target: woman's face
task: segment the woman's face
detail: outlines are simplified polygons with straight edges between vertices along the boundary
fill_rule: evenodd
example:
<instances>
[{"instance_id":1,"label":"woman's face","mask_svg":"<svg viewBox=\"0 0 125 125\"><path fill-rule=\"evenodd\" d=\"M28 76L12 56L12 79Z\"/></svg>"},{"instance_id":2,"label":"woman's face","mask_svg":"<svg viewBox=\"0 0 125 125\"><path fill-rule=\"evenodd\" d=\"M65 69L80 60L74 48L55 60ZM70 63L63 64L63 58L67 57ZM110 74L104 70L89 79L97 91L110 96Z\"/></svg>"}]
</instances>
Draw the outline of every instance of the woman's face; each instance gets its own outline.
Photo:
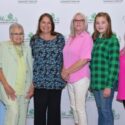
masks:
<instances>
[{"instance_id":1,"label":"woman's face","mask_svg":"<svg viewBox=\"0 0 125 125\"><path fill-rule=\"evenodd\" d=\"M24 41L24 34L23 29L16 27L14 27L11 32L10 37L11 40L14 44L19 45Z\"/></svg>"},{"instance_id":2,"label":"woman's face","mask_svg":"<svg viewBox=\"0 0 125 125\"><path fill-rule=\"evenodd\" d=\"M107 33L106 32L108 28L108 23L105 17L97 17L96 19L95 26L96 30L101 34Z\"/></svg>"},{"instance_id":3,"label":"woman's face","mask_svg":"<svg viewBox=\"0 0 125 125\"><path fill-rule=\"evenodd\" d=\"M50 34L52 29L52 25L50 19L46 16L44 17L43 18L40 23L40 28L41 32L46 34L49 33Z\"/></svg>"},{"instance_id":4,"label":"woman's face","mask_svg":"<svg viewBox=\"0 0 125 125\"><path fill-rule=\"evenodd\" d=\"M84 31L85 29L85 21L81 15L76 15L73 21L73 22L75 33L80 33Z\"/></svg>"}]
</instances>

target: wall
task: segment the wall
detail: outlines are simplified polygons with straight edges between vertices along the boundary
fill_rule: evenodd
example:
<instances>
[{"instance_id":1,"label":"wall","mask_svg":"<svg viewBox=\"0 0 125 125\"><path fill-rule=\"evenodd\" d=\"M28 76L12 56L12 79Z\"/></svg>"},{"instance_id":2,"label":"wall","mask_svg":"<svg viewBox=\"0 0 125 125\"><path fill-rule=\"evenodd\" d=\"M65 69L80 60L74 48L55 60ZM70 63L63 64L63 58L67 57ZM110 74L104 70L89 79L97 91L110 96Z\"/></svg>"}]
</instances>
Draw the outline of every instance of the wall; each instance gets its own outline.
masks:
<instances>
[{"instance_id":1,"label":"wall","mask_svg":"<svg viewBox=\"0 0 125 125\"><path fill-rule=\"evenodd\" d=\"M124 0L52 0L14 0L10 1L6 0L1 0L0 3L0 41L5 41L9 39L8 30L9 25L14 22L17 22L21 23L24 27L25 31L25 38L26 42L28 42L31 36L36 32L37 22L40 15L45 12L49 12L53 16L56 26L56 31L58 31L62 33L67 38L69 31L70 22L74 14L79 11L83 13L87 16L88 20L88 28L90 33L94 32L93 31L93 21L96 14L97 13L101 11L105 11L109 13L111 17L113 30L117 35L119 39L121 49L124 45L125 41L124 42L125 24L125 4ZM62 108L62 125L73 125L72 113L71 113L69 105L69 100L66 89L64 89L62 97L61 110ZM88 94L86 107L88 116L88 121L89 125L97 125L97 112L94 99L92 93L89 92ZM116 102L116 97L117 93L115 93L115 97L113 103L113 109L115 120L115 125L124 125L125 123L125 112L121 103L117 101ZM32 100L31 100L27 118L27 125L33 125L33 107Z\"/></svg>"}]
</instances>

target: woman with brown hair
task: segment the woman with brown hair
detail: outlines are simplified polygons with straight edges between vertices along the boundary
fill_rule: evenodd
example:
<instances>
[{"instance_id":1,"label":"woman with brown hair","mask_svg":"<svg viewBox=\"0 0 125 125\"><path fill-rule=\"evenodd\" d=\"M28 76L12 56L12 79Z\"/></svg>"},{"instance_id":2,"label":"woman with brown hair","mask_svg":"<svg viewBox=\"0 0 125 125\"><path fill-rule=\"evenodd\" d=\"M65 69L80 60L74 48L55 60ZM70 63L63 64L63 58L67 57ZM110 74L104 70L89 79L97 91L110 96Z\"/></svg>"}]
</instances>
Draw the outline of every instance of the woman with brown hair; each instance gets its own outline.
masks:
<instances>
[{"instance_id":1,"label":"woman with brown hair","mask_svg":"<svg viewBox=\"0 0 125 125\"><path fill-rule=\"evenodd\" d=\"M34 125L60 125L61 123L61 118L60 105L62 89L65 87L65 82L61 77L61 72L63 64L63 56L62 51L65 43L64 36L59 33L55 32L55 25L53 19L51 15L47 13L45 13L40 16L36 33L31 39L30 43L32 50L33 60L34 58L33 67L33 81L35 89L34 92Z\"/></svg>"},{"instance_id":2,"label":"woman with brown hair","mask_svg":"<svg viewBox=\"0 0 125 125\"><path fill-rule=\"evenodd\" d=\"M117 38L115 34L113 34L111 24L111 19L108 13L104 12L101 12L96 15L94 23L94 31L93 35L94 45L92 53L92 58L90 63L91 73L91 85L90 87L93 92L95 99L98 111L98 125L114 125L114 121L112 109L112 103L114 95L114 88L116 85L118 77L119 65L119 43Z\"/></svg>"}]
</instances>

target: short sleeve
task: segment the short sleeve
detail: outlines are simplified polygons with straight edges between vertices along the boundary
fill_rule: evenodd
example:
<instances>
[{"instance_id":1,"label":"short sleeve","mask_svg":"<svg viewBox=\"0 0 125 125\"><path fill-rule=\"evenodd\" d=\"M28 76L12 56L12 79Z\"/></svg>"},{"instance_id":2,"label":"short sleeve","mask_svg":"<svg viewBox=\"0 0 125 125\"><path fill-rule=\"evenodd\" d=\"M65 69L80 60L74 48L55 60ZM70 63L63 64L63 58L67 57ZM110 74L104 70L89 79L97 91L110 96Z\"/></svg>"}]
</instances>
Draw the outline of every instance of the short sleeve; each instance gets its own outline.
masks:
<instances>
[{"instance_id":1,"label":"short sleeve","mask_svg":"<svg viewBox=\"0 0 125 125\"><path fill-rule=\"evenodd\" d=\"M65 39L63 35L61 34L60 33L58 37L57 35L58 39L58 43L59 41L58 47L62 50L64 47L65 43Z\"/></svg>"},{"instance_id":2,"label":"short sleeve","mask_svg":"<svg viewBox=\"0 0 125 125\"><path fill-rule=\"evenodd\" d=\"M88 36L85 36L82 43L84 43L81 45L81 49L80 58L83 59L91 59L91 53L93 45L93 41L90 35L86 35Z\"/></svg>"}]
</instances>

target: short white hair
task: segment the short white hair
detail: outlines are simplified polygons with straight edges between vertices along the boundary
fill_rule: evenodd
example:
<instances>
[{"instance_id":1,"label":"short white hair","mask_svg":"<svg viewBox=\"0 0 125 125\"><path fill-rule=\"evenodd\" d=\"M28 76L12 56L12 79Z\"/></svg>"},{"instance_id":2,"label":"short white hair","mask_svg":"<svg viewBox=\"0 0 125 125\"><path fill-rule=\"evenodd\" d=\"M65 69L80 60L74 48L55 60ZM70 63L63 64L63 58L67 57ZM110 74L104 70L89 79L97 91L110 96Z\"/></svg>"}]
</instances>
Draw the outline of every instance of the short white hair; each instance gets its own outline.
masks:
<instances>
[{"instance_id":1,"label":"short white hair","mask_svg":"<svg viewBox=\"0 0 125 125\"><path fill-rule=\"evenodd\" d=\"M12 30L15 28L18 28L22 30L24 34L24 30L22 25L18 23L14 23L10 25L9 30L9 34L11 35L12 34Z\"/></svg>"}]
</instances>

